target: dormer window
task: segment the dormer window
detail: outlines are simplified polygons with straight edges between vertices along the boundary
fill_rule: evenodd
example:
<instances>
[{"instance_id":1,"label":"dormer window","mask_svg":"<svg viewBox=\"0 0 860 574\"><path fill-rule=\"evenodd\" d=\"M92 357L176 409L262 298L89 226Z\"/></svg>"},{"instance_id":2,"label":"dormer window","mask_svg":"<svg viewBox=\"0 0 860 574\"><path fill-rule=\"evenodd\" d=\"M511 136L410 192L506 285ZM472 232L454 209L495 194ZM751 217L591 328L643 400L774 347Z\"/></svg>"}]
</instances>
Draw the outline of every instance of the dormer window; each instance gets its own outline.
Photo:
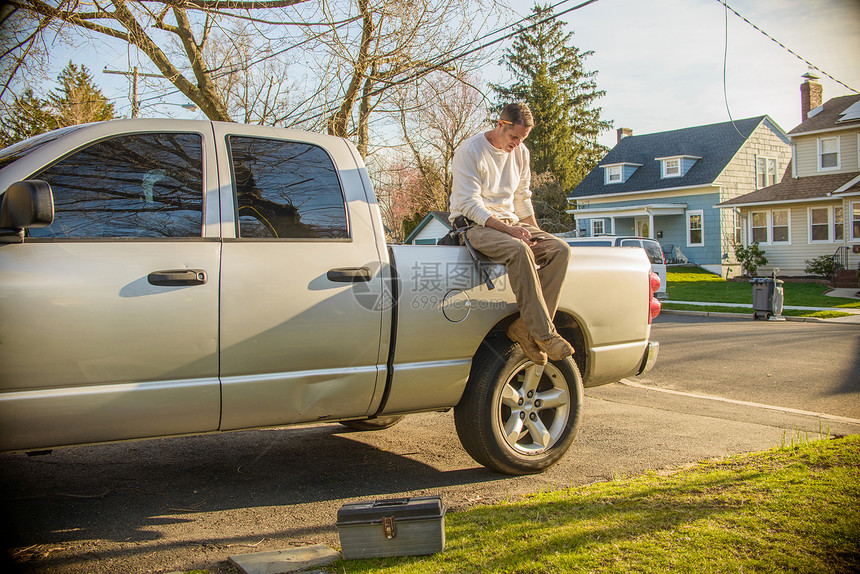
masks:
<instances>
[{"instance_id":1,"label":"dormer window","mask_svg":"<svg viewBox=\"0 0 860 574\"><path fill-rule=\"evenodd\" d=\"M674 156L655 158L655 160L661 162L661 178L670 178L683 177L701 157L684 155Z\"/></svg>"},{"instance_id":2,"label":"dormer window","mask_svg":"<svg viewBox=\"0 0 860 574\"><path fill-rule=\"evenodd\" d=\"M608 164L598 166L604 169L604 185L624 183L636 170L642 164L638 164L623 162L624 163Z\"/></svg>"},{"instance_id":3,"label":"dormer window","mask_svg":"<svg viewBox=\"0 0 860 574\"><path fill-rule=\"evenodd\" d=\"M605 177L605 183L620 183L622 178L622 165L617 165L606 168Z\"/></svg>"},{"instance_id":4,"label":"dormer window","mask_svg":"<svg viewBox=\"0 0 860 574\"><path fill-rule=\"evenodd\" d=\"M663 161L663 165L662 176L664 178L674 177L678 177L681 175L680 168L680 158L674 158L672 159L668 159Z\"/></svg>"}]
</instances>

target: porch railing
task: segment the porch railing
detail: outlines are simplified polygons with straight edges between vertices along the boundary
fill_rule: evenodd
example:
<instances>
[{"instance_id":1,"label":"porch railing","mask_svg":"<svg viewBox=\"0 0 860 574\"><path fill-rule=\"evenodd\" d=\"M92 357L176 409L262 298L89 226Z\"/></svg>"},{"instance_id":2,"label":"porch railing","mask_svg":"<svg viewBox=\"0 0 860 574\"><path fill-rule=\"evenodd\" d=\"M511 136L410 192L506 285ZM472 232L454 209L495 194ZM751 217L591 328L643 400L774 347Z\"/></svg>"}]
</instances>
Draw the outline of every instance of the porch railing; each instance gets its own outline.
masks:
<instances>
[{"instance_id":1,"label":"porch railing","mask_svg":"<svg viewBox=\"0 0 860 574\"><path fill-rule=\"evenodd\" d=\"M835 252L832 257L834 261L838 264L840 264L842 269L846 269L848 266L848 262L849 252L847 246L839 246Z\"/></svg>"}]
</instances>

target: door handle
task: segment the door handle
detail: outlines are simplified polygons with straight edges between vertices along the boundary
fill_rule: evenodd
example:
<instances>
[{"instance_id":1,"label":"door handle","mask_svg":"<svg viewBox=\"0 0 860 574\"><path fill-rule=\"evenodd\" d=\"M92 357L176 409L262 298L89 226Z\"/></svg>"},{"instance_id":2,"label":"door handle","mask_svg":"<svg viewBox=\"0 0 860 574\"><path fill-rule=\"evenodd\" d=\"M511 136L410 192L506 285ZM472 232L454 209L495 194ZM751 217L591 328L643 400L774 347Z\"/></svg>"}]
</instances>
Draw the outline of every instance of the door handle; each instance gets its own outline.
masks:
<instances>
[{"instance_id":1,"label":"door handle","mask_svg":"<svg viewBox=\"0 0 860 574\"><path fill-rule=\"evenodd\" d=\"M361 267L357 268L340 268L332 269L327 272L327 279L334 282L345 282L349 283L362 282L368 282L371 278L371 270L365 267Z\"/></svg>"},{"instance_id":2,"label":"door handle","mask_svg":"<svg viewBox=\"0 0 860 574\"><path fill-rule=\"evenodd\" d=\"M149 284L160 286L182 286L201 285L206 283L208 279L206 271L199 269L180 269L176 270L164 270L151 272L147 277Z\"/></svg>"}]
</instances>

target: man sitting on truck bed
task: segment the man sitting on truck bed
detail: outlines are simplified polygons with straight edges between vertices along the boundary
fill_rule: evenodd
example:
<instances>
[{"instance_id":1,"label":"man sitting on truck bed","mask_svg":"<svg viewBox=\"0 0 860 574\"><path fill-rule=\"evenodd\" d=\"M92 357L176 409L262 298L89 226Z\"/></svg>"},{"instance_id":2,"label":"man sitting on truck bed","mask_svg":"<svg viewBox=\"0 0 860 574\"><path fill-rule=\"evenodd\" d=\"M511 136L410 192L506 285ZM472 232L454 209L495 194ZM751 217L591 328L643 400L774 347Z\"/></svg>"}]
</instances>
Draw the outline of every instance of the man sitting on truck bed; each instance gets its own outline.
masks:
<instances>
[{"instance_id":1,"label":"man sitting on truck bed","mask_svg":"<svg viewBox=\"0 0 860 574\"><path fill-rule=\"evenodd\" d=\"M522 143L534 125L533 115L525 102L506 105L493 129L467 139L456 149L453 162L453 187L450 203L451 220L457 226L463 216L470 228L465 233L472 246L495 262L505 264L521 315L509 327L507 333L512 340L520 344L527 357L538 364L545 364L548 358L556 362L574 353L571 345L556 332L552 319L556 311L570 256L570 250L565 242L539 228L531 201L530 178L530 153Z\"/></svg>"}]
</instances>

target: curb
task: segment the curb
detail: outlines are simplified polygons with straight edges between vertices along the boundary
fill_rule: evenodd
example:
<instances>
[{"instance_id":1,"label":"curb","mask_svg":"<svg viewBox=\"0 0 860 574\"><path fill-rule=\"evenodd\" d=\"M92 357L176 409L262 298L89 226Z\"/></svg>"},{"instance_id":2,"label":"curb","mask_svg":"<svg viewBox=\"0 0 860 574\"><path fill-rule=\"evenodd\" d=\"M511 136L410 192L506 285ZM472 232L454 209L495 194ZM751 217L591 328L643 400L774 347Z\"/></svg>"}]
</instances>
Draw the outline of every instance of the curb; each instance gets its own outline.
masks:
<instances>
[{"instance_id":1,"label":"curb","mask_svg":"<svg viewBox=\"0 0 860 574\"><path fill-rule=\"evenodd\" d=\"M752 313L748 314L721 312L704 311L682 310L661 309L660 314L672 314L696 316L713 317L740 318L750 318ZM834 319L830 319L814 317L805 317L783 316L783 320L797 322L818 322L827 323L854 324Z\"/></svg>"}]
</instances>

